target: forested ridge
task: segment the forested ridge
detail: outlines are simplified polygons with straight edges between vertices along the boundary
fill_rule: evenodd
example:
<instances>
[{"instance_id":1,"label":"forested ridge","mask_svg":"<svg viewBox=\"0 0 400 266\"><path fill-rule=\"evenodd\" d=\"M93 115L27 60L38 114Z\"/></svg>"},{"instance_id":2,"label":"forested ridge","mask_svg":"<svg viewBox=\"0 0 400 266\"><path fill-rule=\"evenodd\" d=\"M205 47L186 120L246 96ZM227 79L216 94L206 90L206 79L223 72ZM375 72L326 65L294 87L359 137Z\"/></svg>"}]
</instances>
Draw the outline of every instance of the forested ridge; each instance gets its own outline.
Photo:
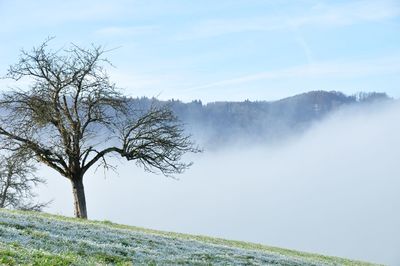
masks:
<instances>
[{"instance_id":1,"label":"forested ridge","mask_svg":"<svg viewBox=\"0 0 400 266\"><path fill-rule=\"evenodd\" d=\"M173 99L168 101L161 101L145 97L132 99L136 105L146 108L152 104L169 104L177 116L186 126L187 130L193 134L197 139L201 139L202 143L207 146L220 145L225 145L237 140L270 142L279 140L296 133L300 133L310 127L313 123L322 119L331 113L345 106L370 104L379 101L392 100L386 93L371 92L367 93L364 92L353 95L346 95L340 92L334 91L313 91L274 101L251 101L247 100L239 102L220 101L203 104L199 99L188 103Z\"/></svg>"}]
</instances>

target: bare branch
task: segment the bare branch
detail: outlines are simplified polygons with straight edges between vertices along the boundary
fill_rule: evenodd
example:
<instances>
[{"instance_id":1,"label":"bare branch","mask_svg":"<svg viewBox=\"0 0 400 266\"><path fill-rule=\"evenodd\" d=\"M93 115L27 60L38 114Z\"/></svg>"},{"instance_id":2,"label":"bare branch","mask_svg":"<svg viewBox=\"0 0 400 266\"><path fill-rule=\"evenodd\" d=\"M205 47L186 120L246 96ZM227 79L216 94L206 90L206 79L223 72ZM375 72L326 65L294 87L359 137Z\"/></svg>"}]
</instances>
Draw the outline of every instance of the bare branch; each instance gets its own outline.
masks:
<instances>
[{"instance_id":1,"label":"bare branch","mask_svg":"<svg viewBox=\"0 0 400 266\"><path fill-rule=\"evenodd\" d=\"M0 208L7 208L39 211L48 206L51 202L33 202L36 195L32 191L33 186L46 182L41 178L37 177L35 174L36 169L30 159L30 155L24 151L21 150L5 156L0 156Z\"/></svg>"},{"instance_id":2,"label":"bare branch","mask_svg":"<svg viewBox=\"0 0 400 266\"><path fill-rule=\"evenodd\" d=\"M182 126L167 106L154 105L147 108L136 108L132 101L123 96L118 88L111 81L103 65L111 63L104 57L105 50L100 46L95 46L85 49L73 44L66 48L54 51L49 48L50 39L28 52L23 50L19 61L8 69L7 77L16 80L26 77L32 79L32 87L23 91L15 89L0 96L0 146L8 150L26 149L35 155L36 159L54 169L73 183L74 199L78 201L76 213L85 217L86 211L82 179L87 170L95 165L100 165L107 169L112 167L107 161L110 156L116 156L135 162L147 171L160 172L168 176L181 173L190 166L191 162L181 162L182 157L185 153L199 151L185 134Z\"/></svg>"}]
</instances>

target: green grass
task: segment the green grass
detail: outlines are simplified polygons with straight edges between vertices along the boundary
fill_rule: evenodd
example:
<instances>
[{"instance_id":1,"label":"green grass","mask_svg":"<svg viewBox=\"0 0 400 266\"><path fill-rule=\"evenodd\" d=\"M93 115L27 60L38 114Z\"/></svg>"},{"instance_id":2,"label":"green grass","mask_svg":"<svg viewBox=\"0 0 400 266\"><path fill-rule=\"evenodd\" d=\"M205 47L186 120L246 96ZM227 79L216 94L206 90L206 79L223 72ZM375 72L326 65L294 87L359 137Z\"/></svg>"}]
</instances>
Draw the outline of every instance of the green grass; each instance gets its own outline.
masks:
<instances>
[{"instance_id":1,"label":"green grass","mask_svg":"<svg viewBox=\"0 0 400 266\"><path fill-rule=\"evenodd\" d=\"M245 242L202 236L160 231L131 226L116 224L109 221L100 221L84 220L42 213L17 211L0 210L0 265L134 265L138 264L153 265L229 265L233 264L244 265L367 265L375 265L370 263L341 258L309 253Z\"/></svg>"}]
</instances>

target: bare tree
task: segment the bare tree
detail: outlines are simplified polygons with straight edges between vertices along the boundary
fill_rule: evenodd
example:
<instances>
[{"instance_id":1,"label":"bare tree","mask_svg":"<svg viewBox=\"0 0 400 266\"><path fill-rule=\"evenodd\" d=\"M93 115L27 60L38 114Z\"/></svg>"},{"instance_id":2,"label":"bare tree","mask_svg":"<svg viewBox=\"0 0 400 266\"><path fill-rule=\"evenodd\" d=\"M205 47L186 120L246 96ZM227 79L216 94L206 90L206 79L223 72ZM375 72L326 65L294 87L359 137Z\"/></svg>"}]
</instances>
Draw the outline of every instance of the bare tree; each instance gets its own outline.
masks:
<instances>
[{"instance_id":1,"label":"bare tree","mask_svg":"<svg viewBox=\"0 0 400 266\"><path fill-rule=\"evenodd\" d=\"M36 168L31 159L25 154L19 152L7 156L2 154L0 157L0 208L5 208L40 211L50 203L50 202L43 203L35 202L34 198L37 196L32 190L34 186L45 182L43 179L35 175Z\"/></svg>"},{"instance_id":2,"label":"bare tree","mask_svg":"<svg viewBox=\"0 0 400 266\"><path fill-rule=\"evenodd\" d=\"M189 136L185 134L182 126L168 106L154 105L146 107L133 106L132 101L125 97L109 79L104 67L109 61L103 57L106 51L101 46L93 46L87 50L75 45L56 51L49 50L47 41L38 47L35 47L29 52L23 50L18 63L10 67L6 76L17 81L28 78L32 85L28 90L15 89L3 94L0 103L0 134L4 147L12 150L27 149L34 153L38 161L52 168L71 181L73 190L75 217L87 218L86 202L83 181L84 176L93 165L102 165L106 169L110 167L109 160L110 156L122 157L129 161L134 161L146 171L159 172L167 176L182 172L190 166L192 162L182 162L181 158L185 153L199 151L193 144Z\"/></svg>"}]
</instances>

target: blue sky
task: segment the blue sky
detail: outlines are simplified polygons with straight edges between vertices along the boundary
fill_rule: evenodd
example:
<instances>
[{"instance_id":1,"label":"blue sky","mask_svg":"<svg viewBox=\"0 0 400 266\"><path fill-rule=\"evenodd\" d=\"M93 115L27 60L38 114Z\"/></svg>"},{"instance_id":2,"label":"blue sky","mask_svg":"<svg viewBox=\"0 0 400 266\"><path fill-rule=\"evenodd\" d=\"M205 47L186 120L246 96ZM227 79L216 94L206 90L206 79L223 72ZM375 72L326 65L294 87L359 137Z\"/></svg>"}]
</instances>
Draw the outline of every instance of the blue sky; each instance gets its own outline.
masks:
<instances>
[{"instance_id":1,"label":"blue sky","mask_svg":"<svg viewBox=\"0 0 400 266\"><path fill-rule=\"evenodd\" d=\"M72 42L85 47L93 43L103 45L108 49L117 48L107 55L116 67L109 70L113 80L131 96L154 96L164 99L177 98L186 101L200 99L206 102L222 100L272 100L311 90L338 90L350 94L360 91L384 91L396 98L400 97L400 1L379 0L349 1L278 0L192 1L179 0L105 1L100 0L92 1L51 1L47 0L27 1L14 1L0 0L0 75L4 74L8 66L17 60L21 48L29 49L39 44L49 36L56 36L51 45L58 48ZM13 85L10 81L0 80L1 90Z\"/></svg>"}]
</instances>

